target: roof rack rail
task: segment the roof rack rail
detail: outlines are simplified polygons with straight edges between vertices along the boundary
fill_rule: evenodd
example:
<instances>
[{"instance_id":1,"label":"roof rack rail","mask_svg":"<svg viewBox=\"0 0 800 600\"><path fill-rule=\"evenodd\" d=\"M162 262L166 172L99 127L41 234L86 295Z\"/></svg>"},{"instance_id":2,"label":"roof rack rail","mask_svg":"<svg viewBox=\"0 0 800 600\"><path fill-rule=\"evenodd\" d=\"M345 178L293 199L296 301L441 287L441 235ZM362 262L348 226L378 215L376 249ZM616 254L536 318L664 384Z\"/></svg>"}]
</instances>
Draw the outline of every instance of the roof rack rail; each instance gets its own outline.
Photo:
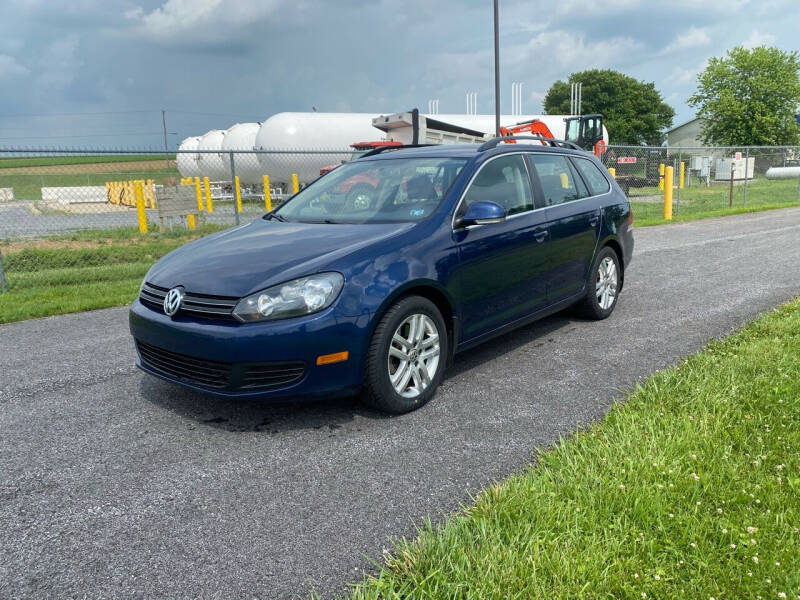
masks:
<instances>
[{"instance_id":1,"label":"roof rack rail","mask_svg":"<svg viewBox=\"0 0 800 600\"><path fill-rule=\"evenodd\" d=\"M362 158L379 154L386 151L393 150L397 150L409 148L425 147L437 145L435 144L406 144L408 145L394 146L385 146L373 149L360 156L359 158Z\"/></svg>"},{"instance_id":2,"label":"roof rack rail","mask_svg":"<svg viewBox=\"0 0 800 600\"><path fill-rule=\"evenodd\" d=\"M484 143L479 147L478 151L482 152L494 148L501 143L505 142L521 140L532 140L546 142L551 146L556 147L560 147L582 151L586 151L576 144L568 141L548 138L540 136L507 136L503 137L496 137L491 139Z\"/></svg>"}]
</instances>

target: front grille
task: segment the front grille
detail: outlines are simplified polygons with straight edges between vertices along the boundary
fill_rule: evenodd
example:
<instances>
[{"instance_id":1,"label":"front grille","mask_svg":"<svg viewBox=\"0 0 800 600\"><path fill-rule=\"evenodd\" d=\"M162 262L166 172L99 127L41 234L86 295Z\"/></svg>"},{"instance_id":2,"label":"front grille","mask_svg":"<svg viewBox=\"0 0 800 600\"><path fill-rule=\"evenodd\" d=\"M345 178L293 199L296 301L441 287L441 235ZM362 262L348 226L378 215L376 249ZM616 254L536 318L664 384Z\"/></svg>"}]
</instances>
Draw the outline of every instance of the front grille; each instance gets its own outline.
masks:
<instances>
[{"instance_id":1,"label":"front grille","mask_svg":"<svg viewBox=\"0 0 800 600\"><path fill-rule=\"evenodd\" d=\"M232 313L239 299L232 297L199 294L186 292L178 313L203 318L227 320L235 320ZM140 301L146 306L163 314L163 301L169 289L145 281L140 292Z\"/></svg>"},{"instance_id":2,"label":"front grille","mask_svg":"<svg viewBox=\"0 0 800 600\"><path fill-rule=\"evenodd\" d=\"M268 391L290 386L302 380L306 373L306 363L302 361L290 361L251 363L232 363L207 360L166 350L136 339L136 346L143 364L149 368L177 379L208 388L232 391L241 390L251 392Z\"/></svg>"},{"instance_id":3,"label":"front grille","mask_svg":"<svg viewBox=\"0 0 800 600\"><path fill-rule=\"evenodd\" d=\"M188 381L212 388L229 388L233 364L202 359L169 351L137 340L136 343L141 359L147 366L179 379Z\"/></svg>"},{"instance_id":4,"label":"front grille","mask_svg":"<svg viewBox=\"0 0 800 600\"><path fill-rule=\"evenodd\" d=\"M286 362L258 363L245 364L241 379L241 388L246 389L271 389L288 386L301 380L305 374L306 364L301 361Z\"/></svg>"}]
</instances>

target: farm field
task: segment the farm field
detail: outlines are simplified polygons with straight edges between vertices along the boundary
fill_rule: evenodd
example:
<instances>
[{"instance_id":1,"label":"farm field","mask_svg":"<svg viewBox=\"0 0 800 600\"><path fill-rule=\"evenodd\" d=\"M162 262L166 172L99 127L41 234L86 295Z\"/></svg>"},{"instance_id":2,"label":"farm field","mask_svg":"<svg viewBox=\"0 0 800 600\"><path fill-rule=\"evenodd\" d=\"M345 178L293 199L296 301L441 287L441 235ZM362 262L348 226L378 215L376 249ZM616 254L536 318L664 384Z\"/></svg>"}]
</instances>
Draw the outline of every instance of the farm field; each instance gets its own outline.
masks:
<instances>
[{"instance_id":1,"label":"farm field","mask_svg":"<svg viewBox=\"0 0 800 600\"><path fill-rule=\"evenodd\" d=\"M48 167L66 165L83 165L117 163L146 162L159 160L164 161L165 156L156 154L109 154L105 155L62 155L46 157L20 157L0 158L0 169L28 167ZM172 153L167 155L170 161L174 161L176 155Z\"/></svg>"}]
</instances>

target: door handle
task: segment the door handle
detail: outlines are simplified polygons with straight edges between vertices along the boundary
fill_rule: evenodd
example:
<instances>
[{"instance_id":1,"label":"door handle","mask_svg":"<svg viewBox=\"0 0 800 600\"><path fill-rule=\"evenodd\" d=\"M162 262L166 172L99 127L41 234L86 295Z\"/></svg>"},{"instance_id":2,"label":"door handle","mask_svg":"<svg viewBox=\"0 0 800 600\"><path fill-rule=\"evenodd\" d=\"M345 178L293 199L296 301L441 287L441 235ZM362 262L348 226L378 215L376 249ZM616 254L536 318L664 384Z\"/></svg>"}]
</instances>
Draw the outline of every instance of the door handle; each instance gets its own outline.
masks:
<instances>
[{"instance_id":1,"label":"door handle","mask_svg":"<svg viewBox=\"0 0 800 600\"><path fill-rule=\"evenodd\" d=\"M534 230L534 238L537 242L541 243L542 242L547 238L548 234L548 230L546 229L536 229L538 230Z\"/></svg>"},{"instance_id":2,"label":"door handle","mask_svg":"<svg viewBox=\"0 0 800 600\"><path fill-rule=\"evenodd\" d=\"M598 215L594 215L589 218L589 223L591 226L595 226L598 224L599 220L599 216Z\"/></svg>"}]
</instances>

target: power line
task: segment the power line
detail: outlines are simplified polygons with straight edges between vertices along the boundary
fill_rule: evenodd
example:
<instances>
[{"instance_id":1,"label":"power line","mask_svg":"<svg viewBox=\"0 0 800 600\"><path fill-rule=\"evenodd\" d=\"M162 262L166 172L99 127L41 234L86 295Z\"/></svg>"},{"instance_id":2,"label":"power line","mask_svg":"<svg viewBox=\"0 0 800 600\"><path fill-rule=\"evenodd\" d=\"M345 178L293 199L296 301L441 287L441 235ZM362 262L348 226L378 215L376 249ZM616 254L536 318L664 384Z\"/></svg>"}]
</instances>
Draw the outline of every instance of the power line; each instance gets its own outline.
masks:
<instances>
[{"instance_id":1,"label":"power line","mask_svg":"<svg viewBox=\"0 0 800 600\"><path fill-rule=\"evenodd\" d=\"M162 132L124 132L120 133L97 134L75 135L45 136L24 136L0 137L0 140L27 139L56 139L79 138L106 137L131 136L144 136L157 135L161 136ZM176 135L178 134L170 132L169 135Z\"/></svg>"},{"instance_id":2,"label":"power line","mask_svg":"<svg viewBox=\"0 0 800 600\"><path fill-rule=\"evenodd\" d=\"M153 110L140 110L118 111L104 111L98 112L76 113L38 113L20 114L0 115L0 118L46 118L53 117L76 116L91 116L106 115L144 113L157 113L158 110L151 109Z\"/></svg>"}]
</instances>

